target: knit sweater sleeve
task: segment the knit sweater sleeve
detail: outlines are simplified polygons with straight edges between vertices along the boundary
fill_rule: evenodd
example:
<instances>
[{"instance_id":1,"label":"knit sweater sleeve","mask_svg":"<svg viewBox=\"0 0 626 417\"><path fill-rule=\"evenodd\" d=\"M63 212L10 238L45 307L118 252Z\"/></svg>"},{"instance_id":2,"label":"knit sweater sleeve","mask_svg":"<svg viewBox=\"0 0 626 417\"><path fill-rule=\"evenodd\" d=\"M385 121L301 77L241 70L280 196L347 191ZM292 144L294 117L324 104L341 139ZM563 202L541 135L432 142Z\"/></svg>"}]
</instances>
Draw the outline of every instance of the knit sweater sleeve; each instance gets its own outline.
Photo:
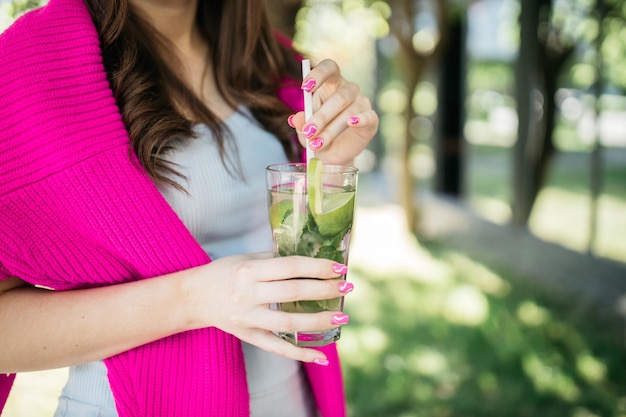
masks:
<instances>
[{"instance_id":1,"label":"knit sweater sleeve","mask_svg":"<svg viewBox=\"0 0 626 417\"><path fill-rule=\"evenodd\" d=\"M0 96L0 259L3 278L11 275L58 290L99 286L144 279L206 263L210 260L163 198L132 152L127 133L107 80L100 53L98 36L83 0L50 0L48 5L25 15L0 35L0 84L3 90ZM120 417L206 416L211 415L234 417L248 415L248 397L241 344L236 338L213 327L174 335L104 360ZM13 379L0 379L0 397L4 396Z\"/></svg>"}]
</instances>

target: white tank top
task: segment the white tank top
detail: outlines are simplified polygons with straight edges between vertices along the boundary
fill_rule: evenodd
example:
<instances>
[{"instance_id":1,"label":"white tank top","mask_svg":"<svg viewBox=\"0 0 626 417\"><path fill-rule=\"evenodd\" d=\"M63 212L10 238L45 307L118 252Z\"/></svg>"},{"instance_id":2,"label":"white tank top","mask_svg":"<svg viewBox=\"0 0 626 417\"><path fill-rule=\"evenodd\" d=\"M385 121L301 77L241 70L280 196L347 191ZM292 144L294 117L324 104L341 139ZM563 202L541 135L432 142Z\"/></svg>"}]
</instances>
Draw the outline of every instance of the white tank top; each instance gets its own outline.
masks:
<instances>
[{"instance_id":1,"label":"white tank top","mask_svg":"<svg viewBox=\"0 0 626 417\"><path fill-rule=\"evenodd\" d=\"M208 255L214 260L224 256L272 250L271 235L266 208L265 166L288 161L279 141L256 122L247 110L241 108L224 122L233 136L227 140L227 172L220 158L218 148L210 129L202 124L195 127L197 138L180 144L167 158L178 165L175 169L186 176L187 180L175 179L186 189L185 193L168 186L158 186L161 193ZM262 350L244 342L243 344L250 398L251 416L313 417L315 413L309 386L300 363ZM106 367L102 361L70 367L68 382L63 391L55 417L118 417L106 375Z\"/></svg>"}]
</instances>

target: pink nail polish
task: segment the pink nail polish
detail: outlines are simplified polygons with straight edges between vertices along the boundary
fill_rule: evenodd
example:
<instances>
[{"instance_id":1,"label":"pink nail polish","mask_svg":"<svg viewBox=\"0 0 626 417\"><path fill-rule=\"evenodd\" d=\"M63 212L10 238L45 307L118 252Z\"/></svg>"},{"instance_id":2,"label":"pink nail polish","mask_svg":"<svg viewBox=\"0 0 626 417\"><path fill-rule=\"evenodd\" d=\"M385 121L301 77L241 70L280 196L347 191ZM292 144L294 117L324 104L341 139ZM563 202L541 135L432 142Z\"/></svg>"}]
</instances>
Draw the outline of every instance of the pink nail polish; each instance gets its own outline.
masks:
<instances>
[{"instance_id":1,"label":"pink nail polish","mask_svg":"<svg viewBox=\"0 0 626 417\"><path fill-rule=\"evenodd\" d=\"M351 116L349 119L350 126L351 125L356 125L360 123L360 119L359 118L355 116Z\"/></svg>"},{"instance_id":2,"label":"pink nail polish","mask_svg":"<svg viewBox=\"0 0 626 417\"><path fill-rule=\"evenodd\" d=\"M350 317L346 314L341 313L333 316L331 322L334 325L344 325L349 323L350 319Z\"/></svg>"},{"instance_id":3,"label":"pink nail polish","mask_svg":"<svg viewBox=\"0 0 626 417\"><path fill-rule=\"evenodd\" d=\"M313 124L307 124L307 125L303 127L302 132L307 138L314 136L317 131L317 126Z\"/></svg>"},{"instance_id":4,"label":"pink nail polish","mask_svg":"<svg viewBox=\"0 0 626 417\"><path fill-rule=\"evenodd\" d=\"M309 146L315 151L319 149L323 146L324 142L323 139L318 137L313 140L309 142Z\"/></svg>"},{"instance_id":5,"label":"pink nail polish","mask_svg":"<svg viewBox=\"0 0 626 417\"><path fill-rule=\"evenodd\" d=\"M296 116L293 114L289 116L287 121L290 127L295 128L295 125L293 123L293 118Z\"/></svg>"},{"instance_id":6,"label":"pink nail polish","mask_svg":"<svg viewBox=\"0 0 626 417\"><path fill-rule=\"evenodd\" d=\"M347 266L343 264L335 263L332 268L333 268L333 271L338 274L345 274L349 271L348 270Z\"/></svg>"},{"instance_id":7,"label":"pink nail polish","mask_svg":"<svg viewBox=\"0 0 626 417\"><path fill-rule=\"evenodd\" d=\"M301 88L305 91L310 93L315 87L316 86L316 82L314 79L310 79L308 80L302 84Z\"/></svg>"},{"instance_id":8,"label":"pink nail polish","mask_svg":"<svg viewBox=\"0 0 626 417\"><path fill-rule=\"evenodd\" d=\"M327 366L329 365L329 361L325 359L324 359L319 358L314 360L314 363L321 366Z\"/></svg>"},{"instance_id":9,"label":"pink nail polish","mask_svg":"<svg viewBox=\"0 0 626 417\"><path fill-rule=\"evenodd\" d=\"M344 281L342 281L339 286L339 289L340 293L346 294L351 292L354 290L354 286L352 283Z\"/></svg>"}]
</instances>

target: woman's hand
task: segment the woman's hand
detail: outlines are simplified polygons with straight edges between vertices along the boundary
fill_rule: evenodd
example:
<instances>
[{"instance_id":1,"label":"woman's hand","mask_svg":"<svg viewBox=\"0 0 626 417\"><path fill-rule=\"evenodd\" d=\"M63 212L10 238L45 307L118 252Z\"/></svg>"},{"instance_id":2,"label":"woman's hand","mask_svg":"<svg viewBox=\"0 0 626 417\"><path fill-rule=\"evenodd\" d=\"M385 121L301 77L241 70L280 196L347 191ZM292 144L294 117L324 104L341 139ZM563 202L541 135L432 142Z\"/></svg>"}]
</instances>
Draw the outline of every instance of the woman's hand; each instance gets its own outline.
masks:
<instances>
[{"instance_id":1,"label":"woman's hand","mask_svg":"<svg viewBox=\"0 0 626 417\"><path fill-rule=\"evenodd\" d=\"M217 327L263 349L297 360L327 365L327 358L319 350L296 347L274 335L270 331L292 331L323 330L336 327L332 319L344 325L348 317L338 312L325 312L314 314L288 313L270 310L269 303L311 299L330 299L344 295L351 290L352 285L336 278L345 273L346 267L328 260L303 257L272 258L268 253L226 257L202 266L152 278L115 285L69 291L51 291L35 287L16 277L0 282L0 336L11 343L0 344L0 372L6 373L58 368L110 357L138 346L184 331L213 326ZM318 279L289 279L293 277L313 277Z\"/></svg>"},{"instance_id":2,"label":"woman's hand","mask_svg":"<svg viewBox=\"0 0 626 417\"><path fill-rule=\"evenodd\" d=\"M272 331L288 332L322 330L336 327L338 322L345 323L347 316L338 312L324 312L312 314L283 312L270 309L269 304L301 300L330 299L345 295L353 286L337 279L345 270L345 266L328 260L297 256L273 258L270 253L224 257L196 269L194 285L190 291L193 302L192 310L203 327L209 324L263 349L292 359L328 365L325 355L318 350L298 347L277 337ZM290 279L296 277L317 279Z\"/></svg>"},{"instance_id":3,"label":"woman's hand","mask_svg":"<svg viewBox=\"0 0 626 417\"><path fill-rule=\"evenodd\" d=\"M302 89L313 93L313 113L309 121L305 122L304 112L299 112L289 117L288 121L290 125L297 130L299 139L304 147L307 141L317 157L328 163L337 164L351 164L354 158L366 147L377 131L378 127L378 117L372 108L370 100L361 94L359 86L344 79L337 64L331 60L324 60L314 67L303 81Z\"/></svg>"}]
</instances>

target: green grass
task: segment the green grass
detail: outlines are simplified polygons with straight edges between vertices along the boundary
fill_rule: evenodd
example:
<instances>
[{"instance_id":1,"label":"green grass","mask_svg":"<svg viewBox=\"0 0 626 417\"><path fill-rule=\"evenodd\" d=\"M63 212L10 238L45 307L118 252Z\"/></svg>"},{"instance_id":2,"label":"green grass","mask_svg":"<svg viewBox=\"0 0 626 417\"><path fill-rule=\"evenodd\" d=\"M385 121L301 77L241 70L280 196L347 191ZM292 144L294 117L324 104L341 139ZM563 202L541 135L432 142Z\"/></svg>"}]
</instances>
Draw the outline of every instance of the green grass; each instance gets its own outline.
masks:
<instances>
[{"instance_id":1,"label":"green grass","mask_svg":"<svg viewBox=\"0 0 626 417\"><path fill-rule=\"evenodd\" d=\"M470 197L477 196L507 200L510 200L512 179L511 155L512 150L508 148L488 146L470 146L468 152L469 161L468 184L468 193ZM590 175L590 155L585 153L564 152L556 155L550 168L546 185L578 193L585 194L589 193ZM602 181L602 194L611 195L626 201L626 150L618 149L607 149L604 158L605 162L601 173ZM620 161L623 156L624 160Z\"/></svg>"},{"instance_id":2,"label":"green grass","mask_svg":"<svg viewBox=\"0 0 626 417\"><path fill-rule=\"evenodd\" d=\"M346 308L352 319L339 345L343 355L350 411L353 417L492 417L622 417L626 415L626 353L623 327L576 315L575 300L557 301L549 299L535 289L511 284L525 282L504 268L497 271L447 247L429 243L408 242L391 233L385 241L398 243L394 247L413 247L413 255L402 252L386 269L373 267L393 256L391 251L381 253L373 260L357 259L351 271L360 295L346 300ZM590 200L589 187L589 153L562 152L555 158L545 187L540 194L530 220L530 230L540 237L585 252L589 243ZM507 148L471 145L469 149L467 192L470 203L484 215L505 223L509 220L511 193L511 150ZM598 207L598 233L594 251L602 256L626 263L626 156L626 150L606 150L602 175L603 185ZM393 268L394 263L409 256L416 258L413 268ZM361 237L369 241L377 241L376 235ZM388 223L388 219L380 217L379 222ZM372 216L366 224L377 221Z\"/></svg>"},{"instance_id":3,"label":"green grass","mask_svg":"<svg viewBox=\"0 0 626 417\"><path fill-rule=\"evenodd\" d=\"M339 346L343 354L351 416L419 417L476 416L618 417L626 414L626 374L622 371L626 358L625 349L590 321L572 317L527 289L513 287L506 277L457 252L433 245L420 247L419 255L426 263L440 266L421 270L439 271L434 277L422 272L384 274L367 268L353 269L351 279L356 282L361 295L355 299L349 298L345 304L352 321L345 329Z\"/></svg>"},{"instance_id":4,"label":"green grass","mask_svg":"<svg viewBox=\"0 0 626 417\"><path fill-rule=\"evenodd\" d=\"M575 250L585 252L590 249L596 255L620 262L626 262L626 218L623 214L626 210L626 150L615 148L604 150L601 174L601 192L598 200L596 224L597 232L594 242L590 243L591 227L590 154L582 152L563 152L557 153L551 165L546 182L538 197L529 221L529 228L534 234L543 239L558 243ZM511 214L512 185L511 149L485 146L470 146L468 151L467 196L469 202L479 214L499 223L509 222Z\"/></svg>"}]
</instances>

